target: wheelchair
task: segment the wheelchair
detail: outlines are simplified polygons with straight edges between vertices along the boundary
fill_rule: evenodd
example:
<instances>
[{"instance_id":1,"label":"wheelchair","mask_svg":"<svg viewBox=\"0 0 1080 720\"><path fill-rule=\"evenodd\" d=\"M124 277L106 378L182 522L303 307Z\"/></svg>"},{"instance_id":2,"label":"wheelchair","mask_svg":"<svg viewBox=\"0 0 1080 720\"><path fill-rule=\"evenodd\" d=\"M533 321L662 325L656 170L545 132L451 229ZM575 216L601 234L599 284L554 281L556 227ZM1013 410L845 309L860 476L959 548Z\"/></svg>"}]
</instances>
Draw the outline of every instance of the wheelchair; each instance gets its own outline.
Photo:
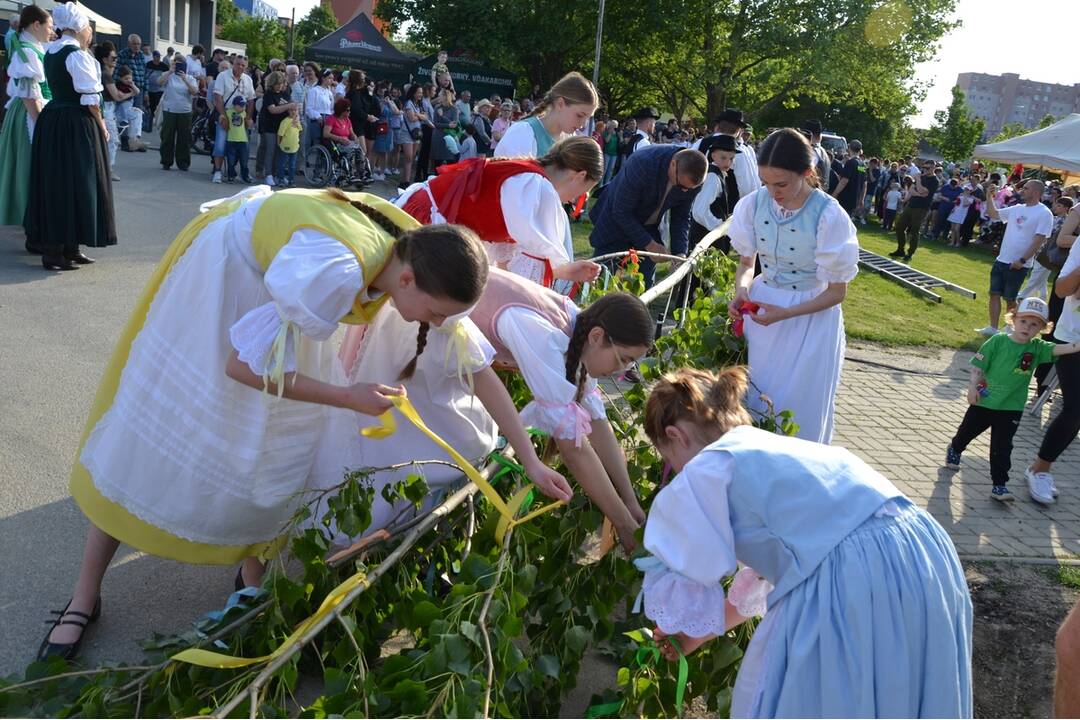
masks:
<instances>
[{"instance_id":1,"label":"wheelchair","mask_svg":"<svg viewBox=\"0 0 1080 720\"><path fill-rule=\"evenodd\" d=\"M305 178L310 185L319 188L329 185L341 188L351 186L362 189L371 184L373 180L369 162L361 146L351 153L343 153L333 141L323 140L309 148L305 157Z\"/></svg>"}]
</instances>

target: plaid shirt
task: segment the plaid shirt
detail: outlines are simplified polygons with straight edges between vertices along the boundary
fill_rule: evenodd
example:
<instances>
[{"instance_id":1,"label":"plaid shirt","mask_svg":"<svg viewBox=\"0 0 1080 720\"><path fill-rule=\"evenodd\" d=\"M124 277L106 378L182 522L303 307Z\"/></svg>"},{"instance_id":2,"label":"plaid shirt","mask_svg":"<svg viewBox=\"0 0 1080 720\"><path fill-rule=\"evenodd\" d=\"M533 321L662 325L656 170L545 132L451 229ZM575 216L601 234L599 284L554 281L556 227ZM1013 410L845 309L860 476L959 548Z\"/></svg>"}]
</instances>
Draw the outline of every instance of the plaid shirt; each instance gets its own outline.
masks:
<instances>
[{"instance_id":1,"label":"plaid shirt","mask_svg":"<svg viewBox=\"0 0 1080 720\"><path fill-rule=\"evenodd\" d=\"M145 56L139 51L132 52L129 48L125 48L118 53L117 60L117 67L124 66L130 67L132 71L132 80L141 92L146 92L145 82L146 78L146 63Z\"/></svg>"}]
</instances>

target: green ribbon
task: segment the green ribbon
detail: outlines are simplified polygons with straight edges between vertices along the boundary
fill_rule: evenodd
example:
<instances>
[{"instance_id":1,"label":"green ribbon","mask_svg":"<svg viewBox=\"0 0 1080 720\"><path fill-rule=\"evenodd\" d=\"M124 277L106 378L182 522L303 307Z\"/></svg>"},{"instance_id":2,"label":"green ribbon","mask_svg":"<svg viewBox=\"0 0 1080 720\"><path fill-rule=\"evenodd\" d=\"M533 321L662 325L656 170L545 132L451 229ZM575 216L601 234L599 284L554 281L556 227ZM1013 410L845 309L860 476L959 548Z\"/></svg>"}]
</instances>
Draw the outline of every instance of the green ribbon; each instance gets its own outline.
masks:
<instances>
[{"instance_id":1,"label":"green ribbon","mask_svg":"<svg viewBox=\"0 0 1080 720\"><path fill-rule=\"evenodd\" d=\"M667 637L668 640L679 654L679 662L675 698L676 711L681 716L683 705L685 690L688 679L688 663L684 654L681 649L677 640L672 637Z\"/></svg>"},{"instance_id":2,"label":"green ribbon","mask_svg":"<svg viewBox=\"0 0 1080 720\"><path fill-rule=\"evenodd\" d=\"M609 715L612 715L618 712L622 705L621 701L607 703L590 706L587 710L586 717L592 720Z\"/></svg>"},{"instance_id":3,"label":"green ribbon","mask_svg":"<svg viewBox=\"0 0 1080 720\"><path fill-rule=\"evenodd\" d=\"M675 696L675 705L677 714L681 716L684 703L685 691L688 680L688 662L676 639L670 635L667 639L679 654ZM638 647L633 660L639 668L643 668L658 661L662 655L659 649L655 644ZM622 700L608 703L590 706L585 713L590 720L617 713L622 705Z\"/></svg>"}]
</instances>

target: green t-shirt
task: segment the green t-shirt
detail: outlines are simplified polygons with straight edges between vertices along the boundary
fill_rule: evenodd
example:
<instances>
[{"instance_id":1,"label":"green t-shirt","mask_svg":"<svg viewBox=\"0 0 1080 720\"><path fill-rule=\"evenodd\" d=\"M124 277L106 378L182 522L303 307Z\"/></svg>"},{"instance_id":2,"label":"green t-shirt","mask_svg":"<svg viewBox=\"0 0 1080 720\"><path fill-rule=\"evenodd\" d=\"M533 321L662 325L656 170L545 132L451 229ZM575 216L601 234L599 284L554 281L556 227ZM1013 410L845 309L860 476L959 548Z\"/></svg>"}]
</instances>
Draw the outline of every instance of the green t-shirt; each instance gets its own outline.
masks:
<instances>
[{"instance_id":1,"label":"green t-shirt","mask_svg":"<svg viewBox=\"0 0 1080 720\"><path fill-rule=\"evenodd\" d=\"M1031 378L1038 365L1057 360L1053 353L1054 343L1035 338L1023 344L1013 341L1006 332L995 334L985 342L971 360L971 364L983 371L987 385L988 395L979 397L977 404L981 407L998 410L1022 411L1025 406Z\"/></svg>"},{"instance_id":2,"label":"green t-shirt","mask_svg":"<svg viewBox=\"0 0 1080 720\"><path fill-rule=\"evenodd\" d=\"M246 115L246 110L242 109L237 109L231 106L225 110L229 124L226 141L231 142L248 142L248 136L245 123Z\"/></svg>"}]
</instances>

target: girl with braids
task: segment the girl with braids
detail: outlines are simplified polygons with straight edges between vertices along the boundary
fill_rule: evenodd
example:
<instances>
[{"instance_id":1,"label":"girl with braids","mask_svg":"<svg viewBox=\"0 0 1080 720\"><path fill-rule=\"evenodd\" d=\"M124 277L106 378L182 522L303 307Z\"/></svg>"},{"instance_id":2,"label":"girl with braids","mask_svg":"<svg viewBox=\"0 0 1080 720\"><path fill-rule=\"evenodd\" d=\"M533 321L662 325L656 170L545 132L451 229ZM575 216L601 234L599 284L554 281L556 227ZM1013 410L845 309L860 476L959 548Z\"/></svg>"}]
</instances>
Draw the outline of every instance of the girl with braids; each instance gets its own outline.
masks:
<instances>
[{"instance_id":1,"label":"girl with braids","mask_svg":"<svg viewBox=\"0 0 1080 720\"><path fill-rule=\"evenodd\" d=\"M547 286L556 278L587 283L596 279L600 266L588 260L575 260L565 247L564 239L570 232L568 218L562 204L572 202L595 186L603 175L603 155L598 145L587 137L570 137L557 143L539 160L528 158L499 160L476 158L440 167L437 175L426 181L410 186L394 203L423 223L459 223L473 229L485 243L490 259L500 267Z\"/></svg>"},{"instance_id":2,"label":"girl with braids","mask_svg":"<svg viewBox=\"0 0 1080 720\"><path fill-rule=\"evenodd\" d=\"M655 636L668 660L679 657L668 636L687 654L750 617L765 614L741 663L732 698L731 717L972 717L972 606L961 565L949 536L931 516L914 505L886 478L845 449L778 435L754 428L742 403L748 384L746 369L733 366L717 373L686 369L667 375L655 385L646 404L645 433L678 475L655 496L645 528L644 545L651 555L635 561L644 574L641 596L646 614L658 624ZM720 580L735 574L727 595Z\"/></svg>"},{"instance_id":3,"label":"girl with braids","mask_svg":"<svg viewBox=\"0 0 1080 720\"><path fill-rule=\"evenodd\" d=\"M469 364L474 368L475 392L482 402L474 403L469 387L444 360L444 349L421 354L416 378L405 383L411 400L434 431L479 459L495 445L489 412L504 433L520 424L544 431L554 439L566 465L595 504L611 520L626 547L633 547L633 534L645 517L632 489L623 452L608 421L595 379L619 374L645 354L653 340L654 323L643 303L631 294L617 293L603 297L581 311L566 297L512 273L492 267L482 297L469 314L467 327L479 329L470 339ZM439 450L418 435L400 443L361 438L356 431L356 416L351 427L327 435L328 461L320 464L316 487L331 487L341 482L341 467L386 466L418 458L439 457ZM404 356L385 349L392 345L409 347L412 331L398 317L381 317L359 343L360 328L351 329L343 347L345 368L352 366L356 345L361 345L356 367L364 369L365 377L393 378ZM534 397L515 423L496 414L495 390L484 390L487 382L499 382L489 366L492 362L519 370ZM439 487L459 474L423 468L430 486ZM400 509L377 505L371 529L394 518ZM538 482L540 489L553 498L569 499L569 486L557 493Z\"/></svg>"},{"instance_id":4,"label":"girl with braids","mask_svg":"<svg viewBox=\"0 0 1080 720\"><path fill-rule=\"evenodd\" d=\"M768 396L777 410L792 410L799 437L828 444L832 439L834 400L839 383L845 345L842 305L848 284L857 275L859 246L854 224L836 200L817 187L814 150L802 134L788 127L771 133L758 150L759 174L764 186L739 200L734 209L728 232L731 244L740 257L735 280L736 292L728 311L734 320L753 307L745 326L751 379L755 388L752 410L763 411L766 403L761 394ZM755 277L755 264L760 257L761 273Z\"/></svg>"},{"instance_id":5,"label":"girl with braids","mask_svg":"<svg viewBox=\"0 0 1080 720\"><path fill-rule=\"evenodd\" d=\"M214 204L182 230L157 268L116 347L92 408L70 482L71 494L92 523L74 595L42 643L39 654L72 657L78 652L84 628L100 614L102 577L120 541L147 553L191 563L224 564L243 562L236 585L258 584L265 559L279 548L310 471L328 408L340 407L375 416L385 411L401 388L365 381L340 386L329 382L335 356L328 340L341 323L367 324L389 299L402 318L436 327L475 304L486 282L488 263L481 243L469 229L450 225L424 227L388 202L367 194L301 190L277 191L261 185Z\"/></svg>"}]
</instances>

